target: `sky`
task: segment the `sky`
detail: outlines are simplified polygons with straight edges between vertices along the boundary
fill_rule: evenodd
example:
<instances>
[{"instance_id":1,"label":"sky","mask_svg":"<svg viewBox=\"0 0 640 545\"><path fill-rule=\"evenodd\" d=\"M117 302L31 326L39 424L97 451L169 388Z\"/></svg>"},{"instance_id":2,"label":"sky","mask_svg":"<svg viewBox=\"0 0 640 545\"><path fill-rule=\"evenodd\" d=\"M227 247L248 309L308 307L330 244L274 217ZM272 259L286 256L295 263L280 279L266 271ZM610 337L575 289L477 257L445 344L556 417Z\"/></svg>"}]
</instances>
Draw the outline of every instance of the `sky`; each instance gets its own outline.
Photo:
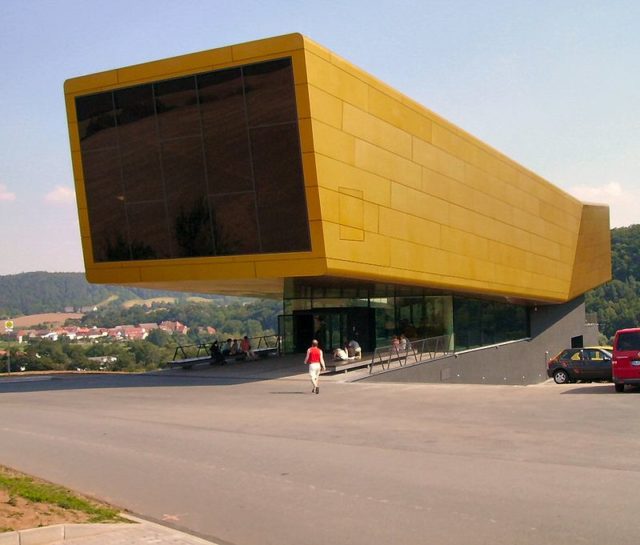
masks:
<instances>
[{"instance_id":1,"label":"sky","mask_svg":"<svg viewBox=\"0 0 640 545\"><path fill-rule=\"evenodd\" d=\"M63 90L63 82L71 77L292 32L305 34L583 201L609 204L612 228L639 223L640 173L640 3L636 0L474 0L109 0L0 0L0 109L0 275L32 271L71 272L84 271L74 191Z\"/></svg>"}]
</instances>

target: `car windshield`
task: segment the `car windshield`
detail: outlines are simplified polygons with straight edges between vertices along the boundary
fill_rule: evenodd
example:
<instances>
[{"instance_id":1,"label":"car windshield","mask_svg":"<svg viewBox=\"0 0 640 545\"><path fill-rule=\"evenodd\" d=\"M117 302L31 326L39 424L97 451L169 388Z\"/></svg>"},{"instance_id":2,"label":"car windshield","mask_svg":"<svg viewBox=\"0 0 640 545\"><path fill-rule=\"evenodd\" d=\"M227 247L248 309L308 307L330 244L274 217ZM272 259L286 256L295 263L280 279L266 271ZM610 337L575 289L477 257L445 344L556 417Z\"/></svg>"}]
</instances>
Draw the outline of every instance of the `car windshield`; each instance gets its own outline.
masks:
<instances>
[{"instance_id":1,"label":"car windshield","mask_svg":"<svg viewBox=\"0 0 640 545\"><path fill-rule=\"evenodd\" d=\"M617 350L636 350L640 351L640 331L635 331L631 332L619 333L618 343Z\"/></svg>"}]
</instances>

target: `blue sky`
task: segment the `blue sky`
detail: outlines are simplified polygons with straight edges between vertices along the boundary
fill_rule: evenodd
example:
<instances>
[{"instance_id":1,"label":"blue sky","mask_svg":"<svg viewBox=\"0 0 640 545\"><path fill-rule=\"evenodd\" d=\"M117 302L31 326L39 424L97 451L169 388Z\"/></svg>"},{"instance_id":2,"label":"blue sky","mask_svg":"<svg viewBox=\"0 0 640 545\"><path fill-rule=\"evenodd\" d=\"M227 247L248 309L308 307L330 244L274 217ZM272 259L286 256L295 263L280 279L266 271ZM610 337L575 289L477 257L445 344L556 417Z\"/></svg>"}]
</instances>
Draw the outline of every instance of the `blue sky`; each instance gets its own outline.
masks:
<instances>
[{"instance_id":1,"label":"blue sky","mask_svg":"<svg viewBox=\"0 0 640 545\"><path fill-rule=\"evenodd\" d=\"M640 3L636 0L583 1L359 0L342 1L246 0L128 0L1 0L0 5L0 106L3 112L0 133L0 275L37 270L83 271L63 95L63 82L70 77L291 32L301 32L384 81L582 200L610 204L612 227L639 223L640 177Z\"/></svg>"}]
</instances>

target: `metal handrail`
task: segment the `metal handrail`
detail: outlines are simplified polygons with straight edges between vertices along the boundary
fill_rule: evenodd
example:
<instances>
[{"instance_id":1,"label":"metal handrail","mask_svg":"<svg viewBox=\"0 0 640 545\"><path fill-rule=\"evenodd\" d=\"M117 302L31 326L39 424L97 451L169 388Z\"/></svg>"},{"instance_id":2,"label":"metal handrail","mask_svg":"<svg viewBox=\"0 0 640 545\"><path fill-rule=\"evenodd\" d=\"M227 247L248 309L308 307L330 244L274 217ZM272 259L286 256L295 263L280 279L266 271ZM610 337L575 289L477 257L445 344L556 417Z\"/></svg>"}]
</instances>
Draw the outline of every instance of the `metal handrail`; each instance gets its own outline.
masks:
<instances>
[{"instance_id":1,"label":"metal handrail","mask_svg":"<svg viewBox=\"0 0 640 545\"><path fill-rule=\"evenodd\" d=\"M257 345L254 349L258 350L262 348L267 349L271 349L275 348L278 354L280 352L280 347L281 341L280 337L276 334L269 335L264 335L259 337L255 337L248 339L251 341L258 339ZM264 343L264 346L261 345Z\"/></svg>"},{"instance_id":2,"label":"metal handrail","mask_svg":"<svg viewBox=\"0 0 640 545\"><path fill-rule=\"evenodd\" d=\"M379 365L381 370L390 369L392 362L397 362L400 367L404 366L412 359L414 363L430 360L442 355L447 355L453 351L450 349L451 343L451 335L444 335L440 336L410 341L407 340L407 344L405 350L396 345L383 346L375 349L369 367L369 374L372 374L375 366Z\"/></svg>"},{"instance_id":3,"label":"metal handrail","mask_svg":"<svg viewBox=\"0 0 640 545\"><path fill-rule=\"evenodd\" d=\"M181 352L182 354L182 359L187 359L191 357L200 357L203 350L207 356L211 356L210 352L209 347L211 343L200 343L196 344L182 345L178 344L175 349L173 359L174 361L178 359L178 353ZM197 348L195 356L188 355L186 349L190 348Z\"/></svg>"}]
</instances>

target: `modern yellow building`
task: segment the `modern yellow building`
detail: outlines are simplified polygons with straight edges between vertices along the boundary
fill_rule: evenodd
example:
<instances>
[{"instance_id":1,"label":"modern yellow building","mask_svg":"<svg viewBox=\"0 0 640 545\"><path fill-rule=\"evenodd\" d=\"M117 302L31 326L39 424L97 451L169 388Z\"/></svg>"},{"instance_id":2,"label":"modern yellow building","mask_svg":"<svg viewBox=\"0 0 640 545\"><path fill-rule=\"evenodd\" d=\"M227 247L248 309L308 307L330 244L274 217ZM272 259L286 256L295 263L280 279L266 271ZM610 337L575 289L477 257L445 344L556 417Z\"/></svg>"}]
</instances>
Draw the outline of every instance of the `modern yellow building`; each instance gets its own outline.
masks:
<instances>
[{"instance_id":1,"label":"modern yellow building","mask_svg":"<svg viewBox=\"0 0 640 545\"><path fill-rule=\"evenodd\" d=\"M454 332L458 347L475 346L530 337L532 307L567 304L610 278L610 244L608 207L584 204L452 124L301 34L291 34L74 78L65 83L70 139L87 278L93 282L188 291L284 297L282 329L292 349L305 347L311 334L320 333L327 349L356 334L368 350L388 341L391 335L405 330L419 337Z\"/></svg>"}]
</instances>

